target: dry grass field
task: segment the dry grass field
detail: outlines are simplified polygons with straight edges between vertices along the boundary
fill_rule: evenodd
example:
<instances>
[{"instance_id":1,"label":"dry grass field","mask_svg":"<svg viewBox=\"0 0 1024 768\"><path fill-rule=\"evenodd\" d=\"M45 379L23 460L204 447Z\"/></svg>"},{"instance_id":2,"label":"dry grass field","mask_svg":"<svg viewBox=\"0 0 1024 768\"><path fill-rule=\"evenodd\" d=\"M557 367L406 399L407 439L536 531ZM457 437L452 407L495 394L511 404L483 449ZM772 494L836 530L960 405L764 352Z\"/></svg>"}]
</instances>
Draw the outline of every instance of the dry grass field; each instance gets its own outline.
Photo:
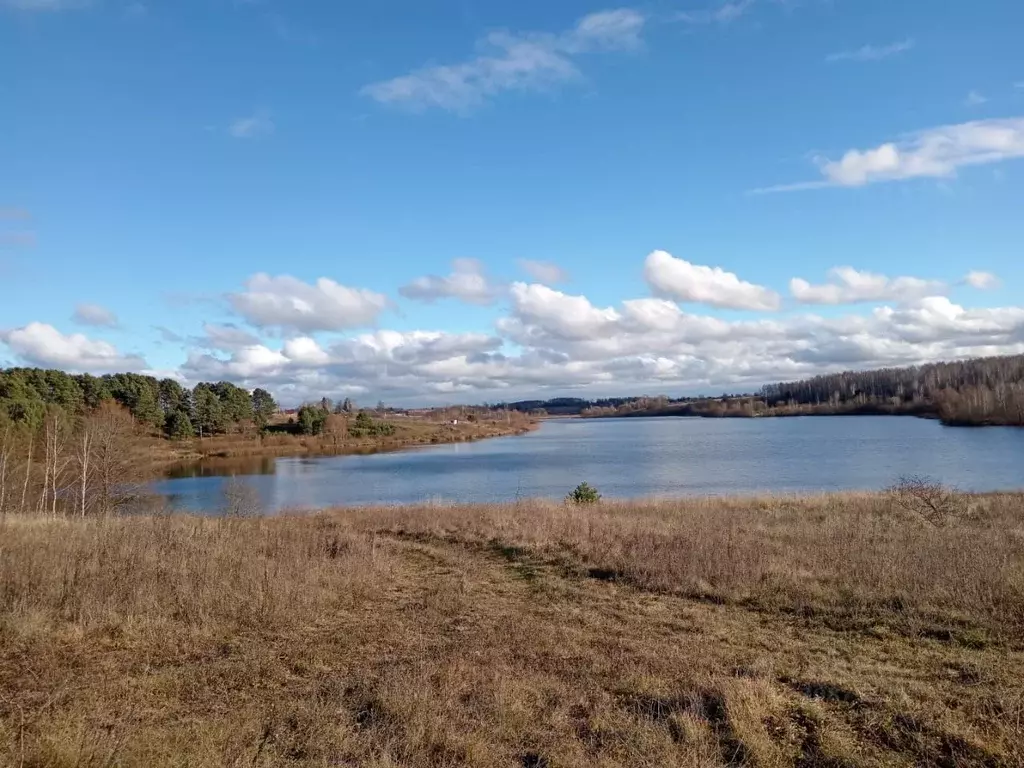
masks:
<instances>
[{"instance_id":1,"label":"dry grass field","mask_svg":"<svg viewBox=\"0 0 1024 768\"><path fill-rule=\"evenodd\" d=\"M214 519L182 516L71 520L8 516L0 526L0 766L507 766L511 768L627 766L1024 766L1024 494L970 497L954 518L929 519L883 495L608 503L586 508L528 501L514 505L353 509L312 516Z\"/></svg>"}]
</instances>

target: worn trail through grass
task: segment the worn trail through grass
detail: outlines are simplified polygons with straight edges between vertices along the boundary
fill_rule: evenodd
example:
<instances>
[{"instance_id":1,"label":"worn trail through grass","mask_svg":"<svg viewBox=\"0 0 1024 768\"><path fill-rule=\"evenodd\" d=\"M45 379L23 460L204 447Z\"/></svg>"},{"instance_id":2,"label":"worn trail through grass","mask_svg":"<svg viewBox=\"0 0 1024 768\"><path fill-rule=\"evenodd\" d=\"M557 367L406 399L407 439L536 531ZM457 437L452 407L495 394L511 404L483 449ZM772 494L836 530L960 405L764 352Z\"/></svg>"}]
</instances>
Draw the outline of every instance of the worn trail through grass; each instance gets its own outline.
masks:
<instances>
[{"instance_id":1,"label":"worn trail through grass","mask_svg":"<svg viewBox=\"0 0 1024 768\"><path fill-rule=\"evenodd\" d=\"M507 526L482 539L454 525L426 525L403 511L401 521L374 516L266 521L128 521L89 526L52 521L8 522L0 564L0 765L49 766L220 765L501 766L1024 766L1024 650L1011 633L974 634L954 623L948 628L886 619L840 622L833 611L768 610L767 603L650 585L627 569L610 568L563 545L543 545ZM61 561L66 572L43 571Z\"/></svg>"}]
</instances>

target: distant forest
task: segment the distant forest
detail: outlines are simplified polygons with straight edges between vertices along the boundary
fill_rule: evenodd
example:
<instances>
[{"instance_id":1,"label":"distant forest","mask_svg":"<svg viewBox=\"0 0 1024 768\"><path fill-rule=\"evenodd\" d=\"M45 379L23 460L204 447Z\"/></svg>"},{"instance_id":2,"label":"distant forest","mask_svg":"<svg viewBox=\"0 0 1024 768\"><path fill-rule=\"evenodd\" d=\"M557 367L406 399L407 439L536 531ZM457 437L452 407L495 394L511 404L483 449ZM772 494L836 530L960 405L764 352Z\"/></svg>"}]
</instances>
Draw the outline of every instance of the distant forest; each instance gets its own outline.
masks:
<instances>
[{"instance_id":1,"label":"distant forest","mask_svg":"<svg viewBox=\"0 0 1024 768\"><path fill-rule=\"evenodd\" d=\"M920 366L847 372L817 376L806 380L766 385L753 394L674 398L664 396L589 400L573 398L523 401L500 406L518 410L556 415L582 415L587 417L642 416L758 417L812 415L895 414L936 418L949 425L1001 425L1024 426L1024 355L928 364Z\"/></svg>"}]
</instances>

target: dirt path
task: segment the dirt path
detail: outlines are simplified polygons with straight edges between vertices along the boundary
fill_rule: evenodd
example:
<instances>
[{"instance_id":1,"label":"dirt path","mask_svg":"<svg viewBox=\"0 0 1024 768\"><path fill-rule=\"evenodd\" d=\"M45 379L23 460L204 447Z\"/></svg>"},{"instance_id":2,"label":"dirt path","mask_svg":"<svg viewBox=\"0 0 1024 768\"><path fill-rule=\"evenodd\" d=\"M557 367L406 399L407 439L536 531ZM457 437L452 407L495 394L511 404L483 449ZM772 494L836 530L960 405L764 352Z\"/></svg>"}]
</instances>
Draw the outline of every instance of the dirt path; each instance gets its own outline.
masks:
<instances>
[{"instance_id":1,"label":"dirt path","mask_svg":"<svg viewBox=\"0 0 1024 768\"><path fill-rule=\"evenodd\" d=\"M260 766L281 765L599 767L626 766L917 766L1024 765L1021 747L1022 654L1002 648L969 648L938 640L833 630L810 619L653 594L607 579L608 574L579 575L514 548L471 546L437 539L374 535L363 557L374 575L331 586L322 611L279 625L186 626L176 623L83 628L71 624L0 636L0 765L119 765Z\"/></svg>"}]
</instances>

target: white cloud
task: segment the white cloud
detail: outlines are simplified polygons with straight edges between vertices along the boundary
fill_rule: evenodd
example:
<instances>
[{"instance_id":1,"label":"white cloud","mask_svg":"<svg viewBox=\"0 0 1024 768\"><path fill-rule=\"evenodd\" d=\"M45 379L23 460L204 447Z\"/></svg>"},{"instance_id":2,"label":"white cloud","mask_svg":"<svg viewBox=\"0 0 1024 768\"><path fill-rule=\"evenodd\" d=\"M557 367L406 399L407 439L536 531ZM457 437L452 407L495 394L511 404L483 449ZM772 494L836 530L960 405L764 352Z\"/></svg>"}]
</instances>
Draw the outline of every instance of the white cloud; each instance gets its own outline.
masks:
<instances>
[{"instance_id":1,"label":"white cloud","mask_svg":"<svg viewBox=\"0 0 1024 768\"><path fill-rule=\"evenodd\" d=\"M49 368L57 368L84 372L99 373L145 369L145 362L140 356L123 354L108 342L90 339L82 334L65 335L52 326L44 323L34 322L21 328L0 332L0 340L17 356L28 364Z\"/></svg>"},{"instance_id":2,"label":"white cloud","mask_svg":"<svg viewBox=\"0 0 1024 768\"><path fill-rule=\"evenodd\" d=\"M881 46L867 44L858 49L830 54L825 58L827 62L855 61L862 62L879 61L910 50L914 47L915 43L913 39L909 38L904 40Z\"/></svg>"},{"instance_id":3,"label":"white cloud","mask_svg":"<svg viewBox=\"0 0 1024 768\"><path fill-rule=\"evenodd\" d=\"M1024 117L983 120L935 128L915 133L898 143L892 142L867 150L849 150L839 161L820 157L816 159L824 179L759 189L755 193L785 192L836 186L859 187L872 183L919 178L954 178L959 168L1000 162L1024 157Z\"/></svg>"},{"instance_id":4,"label":"white cloud","mask_svg":"<svg viewBox=\"0 0 1024 768\"><path fill-rule=\"evenodd\" d=\"M794 293L801 302L831 304L866 301L879 303L865 310L831 311L826 318L805 310L741 320L691 313L678 297L719 306L777 308L779 295L718 269L693 265L657 251L646 259L657 277L651 284L660 295L626 299L608 306L537 283L515 282L507 290L508 307L489 333L453 333L434 330L378 330L344 333L375 321L387 301L383 296L345 287L325 279L309 284L292 277L255 276L228 302L262 333L229 323L204 323L202 337L187 339L168 334L187 345L187 360L177 372L161 371L189 382L227 379L246 387L265 386L288 405L328 396L397 403L477 402L576 394L581 396L746 391L766 383L852 368L865 369L985 355L1024 353L1024 307L970 308L956 304L944 295L953 285L910 277L892 278L846 268L835 269L822 286L799 282ZM102 373L123 370L149 371L145 361L108 343L78 334L66 335L43 323L0 333L0 357L26 364ZM972 271L954 285L991 288L997 279L988 272Z\"/></svg>"},{"instance_id":5,"label":"white cloud","mask_svg":"<svg viewBox=\"0 0 1024 768\"><path fill-rule=\"evenodd\" d=\"M498 290L485 275L482 264L477 259L455 259L452 273L445 277L430 275L418 278L399 289L399 293L407 298L418 301L431 302L445 298L455 298L472 304L485 305L493 303L496 298Z\"/></svg>"},{"instance_id":6,"label":"white cloud","mask_svg":"<svg viewBox=\"0 0 1024 768\"><path fill-rule=\"evenodd\" d=\"M990 100L982 94L975 90L971 90L968 94L965 100L965 105L971 107L983 105Z\"/></svg>"},{"instance_id":7,"label":"white cloud","mask_svg":"<svg viewBox=\"0 0 1024 768\"><path fill-rule=\"evenodd\" d=\"M755 0L735 0L720 5L715 8L676 13L673 18L677 21L697 25L701 25L714 23L727 24L734 22L746 14L755 5Z\"/></svg>"},{"instance_id":8,"label":"white cloud","mask_svg":"<svg viewBox=\"0 0 1024 768\"><path fill-rule=\"evenodd\" d=\"M276 127L269 115L261 111L252 115L235 119L228 127L228 134L237 139L253 139L272 135L275 131Z\"/></svg>"},{"instance_id":9,"label":"white cloud","mask_svg":"<svg viewBox=\"0 0 1024 768\"><path fill-rule=\"evenodd\" d=\"M271 276L260 272L245 282L245 291L228 295L227 299L236 312L252 325L259 328L308 333L318 331L335 331L372 325L388 304L386 296L364 289L349 288L328 278L320 278L312 285L290 276Z\"/></svg>"},{"instance_id":10,"label":"white cloud","mask_svg":"<svg viewBox=\"0 0 1024 768\"><path fill-rule=\"evenodd\" d=\"M640 35L646 18L634 10L620 9L592 14L583 18L571 29L561 35L542 33L517 34L506 32L491 32L478 45L479 55L463 63L425 67L405 75L365 86L360 92L383 104L403 104L418 110L433 107L460 112L465 111L504 91L546 89L581 77L573 57L582 53L633 49L640 45Z\"/></svg>"},{"instance_id":11,"label":"white cloud","mask_svg":"<svg viewBox=\"0 0 1024 768\"><path fill-rule=\"evenodd\" d=\"M535 281L546 284L555 284L567 282L569 278L568 274L564 269L557 265L549 262L526 259L520 259L516 262L520 268Z\"/></svg>"},{"instance_id":12,"label":"white cloud","mask_svg":"<svg viewBox=\"0 0 1024 768\"><path fill-rule=\"evenodd\" d=\"M851 267L835 267L829 273L832 279L828 284L813 285L801 278L793 278L790 282L790 292L797 301L806 304L835 305L868 302L896 301L904 302L945 293L949 288L944 282L910 277L890 278L880 274L857 270Z\"/></svg>"},{"instance_id":13,"label":"white cloud","mask_svg":"<svg viewBox=\"0 0 1024 768\"><path fill-rule=\"evenodd\" d=\"M654 293L681 301L700 303L723 308L759 310L777 310L780 305L779 295L767 288L740 280L735 274L716 267L696 265L660 250L650 253L645 262L643 275Z\"/></svg>"},{"instance_id":14,"label":"white cloud","mask_svg":"<svg viewBox=\"0 0 1024 768\"><path fill-rule=\"evenodd\" d=\"M646 21L642 14L632 9L617 9L593 13L580 19L572 30L564 34L559 42L559 47L570 53L601 51L632 50L641 47L642 43L640 36Z\"/></svg>"},{"instance_id":15,"label":"white cloud","mask_svg":"<svg viewBox=\"0 0 1024 768\"><path fill-rule=\"evenodd\" d=\"M237 348L225 356L193 352L182 371L190 381L228 378L248 387L267 386L285 403L348 395L397 402L471 402L576 393L583 395L708 392L751 389L769 381L786 380L837 370L911 364L981 355L1024 353L1024 308L967 309L941 296L929 296L878 307L866 314L847 314L828 318L807 314L738 321L685 313L675 302L656 298L627 299L614 307L595 306L586 296L566 294L541 285L517 283L510 288L510 313L497 322L498 335L381 330L323 343L307 337L290 338L277 350L262 344Z\"/></svg>"},{"instance_id":16,"label":"white cloud","mask_svg":"<svg viewBox=\"0 0 1024 768\"><path fill-rule=\"evenodd\" d=\"M119 322L116 314L110 310L100 305L85 303L81 303L76 306L72 317L73 321L81 325L100 327L116 328Z\"/></svg>"},{"instance_id":17,"label":"white cloud","mask_svg":"<svg viewBox=\"0 0 1024 768\"><path fill-rule=\"evenodd\" d=\"M998 287L1000 283L999 278L995 275L989 272L973 270L965 276L964 281L967 285L980 290L986 290Z\"/></svg>"},{"instance_id":18,"label":"white cloud","mask_svg":"<svg viewBox=\"0 0 1024 768\"><path fill-rule=\"evenodd\" d=\"M621 319L619 313L611 308L596 308L583 296L572 296L539 284L529 284L517 282L511 286L511 298L515 316L519 320L542 327L548 332L565 339L583 339L601 335Z\"/></svg>"}]
</instances>

